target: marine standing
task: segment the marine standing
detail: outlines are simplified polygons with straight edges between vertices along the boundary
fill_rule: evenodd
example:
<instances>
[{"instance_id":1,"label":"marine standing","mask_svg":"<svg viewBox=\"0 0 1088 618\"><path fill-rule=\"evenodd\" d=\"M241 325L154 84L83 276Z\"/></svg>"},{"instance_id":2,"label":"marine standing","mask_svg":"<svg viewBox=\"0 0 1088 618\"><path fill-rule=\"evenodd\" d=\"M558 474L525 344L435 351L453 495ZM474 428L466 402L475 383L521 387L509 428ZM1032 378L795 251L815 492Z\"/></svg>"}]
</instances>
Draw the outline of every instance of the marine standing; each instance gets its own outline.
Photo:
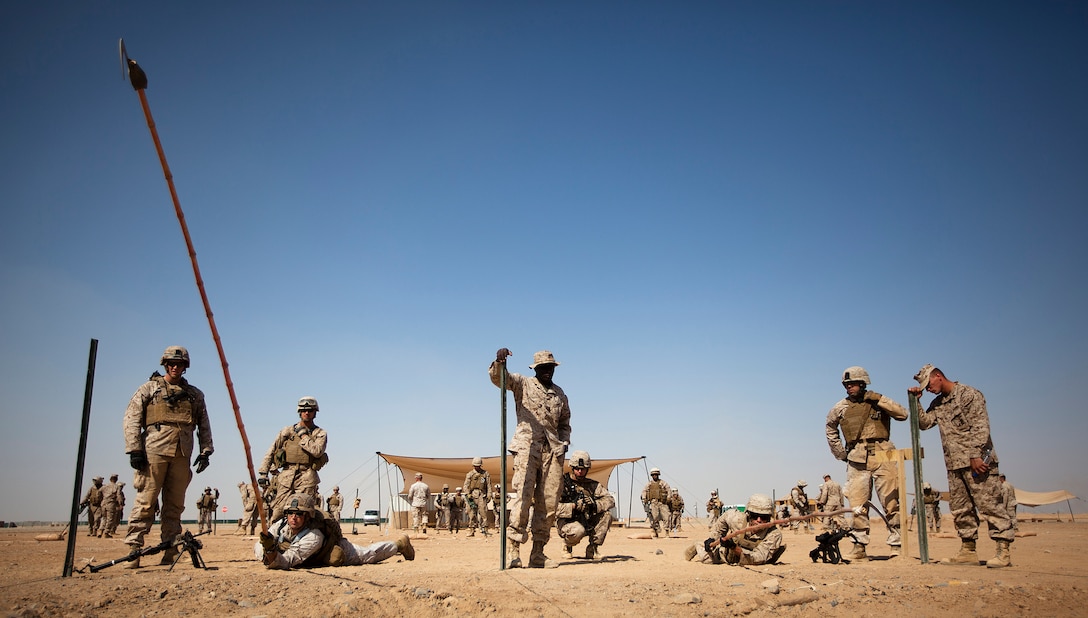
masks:
<instances>
[{"instance_id":1,"label":"marine standing","mask_svg":"<svg viewBox=\"0 0 1088 618\"><path fill-rule=\"evenodd\" d=\"M804 488L807 486L807 482L803 480L798 480L796 486L791 489L791 494L790 498L793 508L797 513L797 515L805 515L809 514L810 510L809 500ZM802 523L807 531L813 530L810 520L799 520L791 523L791 529L798 530Z\"/></svg>"},{"instance_id":2,"label":"marine standing","mask_svg":"<svg viewBox=\"0 0 1088 618\"><path fill-rule=\"evenodd\" d=\"M559 536L564 540L563 558L570 559L574 556L572 550L583 538L589 538L584 557L590 560L600 560L599 548L605 541L612 522L611 509L615 507L615 500L605 487L595 480L589 478L588 474L592 464L589 454L585 451L573 451L570 460L571 472L564 474L561 500L557 508L557 528Z\"/></svg>"},{"instance_id":3,"label":"marine standing","mask_svg":"<svg viewBox=\"0 0 1088 618\"><path fill-rule=\"evenodd\" d=\"M212 495L212 487L206 487L202 496L198 499L197 504L199 518L198 521L198 532L212 531L212 526L213 516L217 507L217 495Z\"/></svg>"},{"instance_id":4,"label":"marine standing","mask_svg":"<svg viewBox=\"0 0 1088 618\"><path fill-rule=\"evenodd\" d=\"M458 534L462 526L463 514L466 507L466 501L464 496L462 487L457 487L454 493L448 498L449 510L449 531L454 534Z\"/></svg>"},{"instance_id":5,"label":"marine standing","mask_svg":"<svg viewBox=\"0 0 1088 618\"><path fill-rule=\"evenodd\" d=\"M706 506L707 515L710 522L707 527L713 526L713 523L721 516L723 504L719 498L717 490L713 490Z\"/></svg>"},{"instance_id":6,"label":"marine standing","mask_svg":"<svg viewBox=\"0 0 1088 618\"><path fill-rule=\"evenodd\" d=\"M824 483L820 485L819 494L817 500L817 507L822 512L829 512L842 510L844 502L842 489L840 485L832 479L831 475L825 473L824 478ZM823 518L823 529L833 531L846 528L846 521L842 514Z\"/></svg>"},{"instance_id":7,"label":"marine standing","mask_svg":"<svg viewBox=\"0 0 1088 618\"><path fill-rule=\"evenodd\" d=\"M871 383L868 372L863 367L853 366L844 370L841 381L848 394L828 412L826 423L827 442L834 457L848 463L845 494L855 512L852 524L853 534L856 539L853 550L846 558L850 560L867 560L866 546L870 543L869 532L868 502L874 489L885 511L889 525L887 542L893 557L899 554L901 539L898 520L900 497L898 493L898 470L895 461L878 461L875 453L896 450L890 438L891 419L902 421L908 418L908 412L903 406L888 397L866 389Z\"/></svg>"},{"instance_id":8,"label":"marine standing","mask_svg":"<svg viewBox=\"0 0 1088 618\"><path fill-rule=\"evenodd\" d=\"M558 565L543 553L556 519L556 510L560 499L564 461L571 435L569 401L563 390L553 382L554 372L559 363L549 350L535 352L530 368L536 373L532 378L514 372L507 375L506 388L514 394L517 424L508 450L514 455L514 473L510 489L514 494L510 506L507 535L508 568L521 568L520 546L528 540L530 506L533 512L531 527L533 545L528 567L533 568L551 568ZM500 386L501 366L512 353L506 348L500 348L489 368L489 375L493 385Z\"/></svg>"},{"instance_id":9,"label":"marine standing","mask_svg":"<svg viewBox=\"0 0 1088 618\"><path fill-rule=\"evenodd\" d=\"M339 486L334 486L333 491L327 500L327 511L333 518L337 522L341 521L341 514L343 506L343 497L339 492Z\"/></svg>"},{"instance_id":10,"label":"marine standing","mask_svg":"<svg viewBox=\"0 0 1088 618\"><path fill-rule=\"evenodd\" d=\"M677 533L681 532L681 522L683 511L685 504L677 489L673 488L668 499L669 516L668 529Z\"/></svg>"},{"instance_id":11,"label":"marine standing","mask_svg":"<svg viewBox=\"0 0 1088 618\"><path fill-rule=\"evenodd\" d=\"M81 508L86 507L88 516L88 532L87 536L96 536L102 524L101 520L102 488L103 477L97 476L92 479L92 484L89 488L80 504Z\"/></svg>"},{"instance_id":12,"label":"marine standing","mask_svg":"<svg viewBox=\"0 0 1088 618\"><path fill-rule=\"evenodd\" d=\"M961 545L958 553L944 562L952 564L979 564L976 547L981 518L987 522L990 536L997 545L996 555L985 563L989 568L1011 567L1011 544L1014 538L1013 522L1003 501L998 460L991 433L985 398L981 392L967 385L949 380L939 368L926 364L914 377L920 386L908 389L908 395L919 396L925 390L936 395L925 411L919 415L919 428L925 430L939 426L949 485L949 506Z\"/></svg>"},{"instance_id":13,"label":"marine standing","mask_svg":"<svg viewBox=\"0 0 1088 618\"><path fill-rule=\"evenodd\" d=\"M667 501L671 491L669 485L664 480L660 479L661 471L655 467L650 470L651 479L643 489L640 496L643 506L648 518L655 538L659 537L659 528L665 527L666 536L668 536L668 523L669 513Z\"/></svg>"},{"instance_id":14,"label":"marine standing","mask_svg":"<svg viewBox=\"0 0 1088 618\"><path fill-rule=\"evenodd\" d=\"M238 527L235 533L237 535L245 535L248 528L248 534L252 535L255 531L258 518L256 496L252 484L245 482L239 482L238 487L242 501L243 511L243 516L239 518Z\"/></svg>"},{"instance_id":15,"label":"marine standing","mask_svg":"<svg viewBox=\"0 0 1088 618\"><path fill-rule=\"evenodd\" d=\"M450 500L454 494L450 493L448 484L443 484L442 491L435 499L436 515L437 519L436 532L440 532L443 529L451 530L450 525Z\"/></svg>"},{"instance_id":16,"label":"marine standing","mask_svg":"<svg viewBox=\"0 0 1088 618\"><path fill-rule=\"evenodd\" d=\"M161 503L160 521L160 537L162 541L172 540L182 532L181 515L184 510L185 493L193 474L190 464L198 474L207 468L214 450L210 423L203 392L187 382L183 375L191 365L189 355L185 347L171 346L164 351L160 361L166 376L155 373L133 395L126 410L123 423L125 448L134 472L134 487L137 493L129 519L125 542L135 551L143 547L145 538L153 523L157 509ZM160 564L172 564L178 553L175 547L164 551ZM189 463L194 450L194 431L199 448L199 455ZM141 562L138 558L127 563L125 568L138 568Z\"/></svg>"},{"instance_id":17,"label":"marine standing","mask_svg":"<svg viewBox=\"0 0 1088 618\"><path fill-rule=\"evenodd\" d=\"M410 486L406 497L412 509L413 517L413 530L418 533L422 527L422 533L426 535L428 522L428 510L431 494L429 486L423 480L423 475L420 473L415 473L415 482Z\"/></svg>"},{"instance_id":18,"label":"marine standing","mask_svg":"<svg viewBox=\"0 0 1088 618\"><path fill-rule=\"evenodd\" d=\"M466 494L466 499L468 506L469 519L468 524L469 532L468 536L474 536L476 528L480 528L483 534L487 534L486 525L483 518L490 481L489 473L482 468L483 462L482 457L475 457L472 462L473 468L467 473L463 487Z\"/></svg>"},{"instance_id":19,"label":"marine standing","mask_svg":"<svg viewBox=\"0 0 1088 618\"><path fill-rule=\"evenodd\" d=\"M314 420L319 410L318 402L315 397L307 396L299 399L297 407L299 422L281 429L259 467L260 478L259 483L262 487L269 487L268 473L272 473L275 478L275 496L271 505L271 521L278 520L283 514L284 503L295 493L307 493L316 499L320 478L317 472L328 462L326 431L315 424Z\"/></svg>"},{"instance_id":20,"label":"marine standing","mask_svg":"<svg viewBox=\"0 0 1088 618\"><path fill-rule=\"evenodd\" d=\"M939 492L933 490L931 484L926 481L923 485L923 503L925 512L925 516L929 529L939 533L941 526L941 521L940 498Z\"/></svg>"}]
</instances>

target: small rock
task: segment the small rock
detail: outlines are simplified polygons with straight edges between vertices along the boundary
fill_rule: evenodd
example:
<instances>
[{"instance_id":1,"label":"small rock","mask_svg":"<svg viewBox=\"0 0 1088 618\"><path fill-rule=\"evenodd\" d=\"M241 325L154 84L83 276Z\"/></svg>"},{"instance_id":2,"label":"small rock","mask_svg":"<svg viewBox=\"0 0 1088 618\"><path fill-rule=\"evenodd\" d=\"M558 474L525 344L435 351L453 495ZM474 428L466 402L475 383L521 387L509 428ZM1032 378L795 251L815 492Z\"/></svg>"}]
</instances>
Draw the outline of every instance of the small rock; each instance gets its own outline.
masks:
<instances>
[{"instance_id":1,"label":"small rock","mask_svg":"<svg viewBox=\"0 0 1088 618\"><path fill-rule=\"evenodd\" d=\"M690 593L682 593L672 598L672 604L699 604L702 600L698 594Z\"/></svg>"},{"instance_id":2,"label":"small rock","mask_svg":"<svg viewBox=\"0 0 1088 618\"><path fill-rule=\"evenodd\" d=\"M663 550L659 549L658 548L655 552L655 555L663 555Z\"/></svg>"},{"instance_id":3,"label":"small rock","mask_svg":"<svg viewBox=\"0 0 1088 618\"><path fill-rule=\"evenodd\" d=\"M779 594L780 590L780 585L778 579L770 579L762 582L762 587L768 592L772 594Z\"/></svg>"},{"instance_id":4,"label":"small rock","mask_svg":"<svg viewBox=\"0 0 1088 618\"><path fill-rule=\"evenodd\" d=\"M418 598L429 598L434 592L430 590L425 588L415 588L412 593Z\"/></svg>"}]
</instances>

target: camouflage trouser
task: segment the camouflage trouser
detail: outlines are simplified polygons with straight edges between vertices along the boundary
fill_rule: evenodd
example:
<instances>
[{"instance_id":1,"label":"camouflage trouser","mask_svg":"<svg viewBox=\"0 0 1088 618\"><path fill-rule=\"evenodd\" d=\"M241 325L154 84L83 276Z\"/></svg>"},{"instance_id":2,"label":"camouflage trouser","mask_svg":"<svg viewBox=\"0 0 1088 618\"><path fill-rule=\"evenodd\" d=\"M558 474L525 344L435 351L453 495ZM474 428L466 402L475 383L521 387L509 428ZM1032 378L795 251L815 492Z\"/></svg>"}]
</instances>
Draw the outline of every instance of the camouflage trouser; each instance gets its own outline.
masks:
<instances>
[{"instance_id":1,"label":"camouflage trouser","mask_svg":"<svg viewBox=\"0 0 1088 618\"><path fill-rule=\"evenodd\" d=\"M935 528L938 533L940 530L941 523L940 519L941 517L937 504L926 504L925 507L927 526L931 529Z\"/></svg>"},{"instance_id":2,"label":"camouflage trouser","mask_svg":"<svg viewBox=\"0 0 1088 618\"><path fill-rule=\"evenodd\" d=\"M950 509L958 536L965 540L977 539L981 519L986 521L991 539L1013 541L1014 537L1013 523L1009 515L1008 509L1002 497L1002 488L997 465L991 465L988 472L975 479L969 467L948 471Z\"/></svg>"},{"instance_id":3,"label":"camouflage trouser","mask_svg":"<svg viewBox=\"0 0 1088 618\"><path fill-rule=\"evenodd\" d=\"M889 440L868 445L872 450L864 464L847 460L848 466L846 483L844 493L853 509L865 504L869 499L874 489L889 522L889 531L888 544L894 546L900 545L900 536L898 519L899 507L898 482L898 470L895 461L877 462L873 452L895 450L894 444ZM869 508L864 506L862 514L853 514L852 530L859 543L869 544Z\"/></svg>"},{"instance_id":4,"label":"camouflage trouser","mask_svg":"<svg viewBox=\"0 0 1088 618\"><path fill-rule=\"evenodd\" d=\"M193 475L188 456L168 457L147 453L149 464L146 472L142 470L135 470L133 485L137 492L129 520L125 543L137 547L143 547L145 536L150 530L159 506L159 493L162 497L161 512L160 539L164 541L173 539L182 532L181 515L184 510L185 492Z\"/></svg>"},{"instance_id":5,"label":"camouflage trouser","mask_svg":"<svg viewBox=\"0 0 1088 618\"><path fill-rule=\"evenodd\" d=\"M485 529L483 521L481 517L481 506L484 500L483 493L478 489L474 489L466 498L468 513L468 529L473 532L478 528Z\"/></svg>"},{"instance_id":6,"label":"camouflage trouser","mask_svg":"<svg viewBox=\"0 0 1088 618\"><path fill-rule=\"evenodd\" d=\"M428 518L427 505L422 506L413 506L411 507L413 515L413 529L418 531L421 527L425 531L428 525Z\"/></svg>"},{"instance_id":7,"label":"camouflage trouser","mask_svg":"<svg viewBox=\"0 0 1088 618\"><path fill-rule=\"evenodd\" d=\"M103 506L100 515L99 534L113 534L116 530L120 518L119 516L120 510L116 504L111 504L107 506Z\"/></svg>"},{"instance_id":8,"label":"camouflage trouser","mask_svg":"<svg viewBox=\"0 0 1088 618\"><path fill-rule=\"evenodd\" d=\"M651 527L656 536L659 531L659 528L664 527L667 534L668 531L669 508L666 504L656 500L650 500L648 507L648 515Z\"/></svg>"},{"instance_id":9,"label":"camouflage trouser","mask_svg":"<svg viewBox=\"0 0 1088 618\"><path fill-rule=\"evenodd\" d=\"M574 519L558 519L557 524L558 533L568 547L572 547L576 545L584 538L588 537L588 542L598 546L602 545L606 538L613 519L611 512L605 511L599 513L585 522Z\"/></svg>"},{"instance_id":10,"label":"camouflage trouser","mask_svg":"<svg viewBox=\"0 0 1088 618\"><path fill-rule=\"evenodd\" d=\"M212 530L213 512L211 509L199 509L198 516L198 532L203 532L206 530Z\"/></svg>"},{"instance_id":11,"label":"camouflage trouser","mask_svg":"<svg viewBox=\"0 0 1088 618\"><path fill-rule=\"evenodd\" d=\"M239 520L239 524L238 529L244 532L248 529L248 534L252 535L254 534L258 518L258 514L255 505L244 510L244 514Z\"/></svg>"},{"instance_id":12,"label":"camouflage trouser","mask_svg":"<svg viewBox=\"0 0 1088 618\"><path fill-rule=\"evenodd\" d=\"M438 520L437 527L439 529L445 528L452 529L450 525L450 514L451 510L449 506L444 506L439 508L437 515Z\"/></svg>"},{"instance_id":13,"label":"camouflage trouser","mask_svg":"<svg viewBox=\"0 0 1088 618\"><path fill-rule=\"evenodd\" d=\"M670 511L668 525L669 530L673 530L680 531L682 511Z\"/></svg>"},{"instance_id":14,"label":"camouflage trouser","mask_svg":"<svg viewBox=\"0 0 1088 618\"><path fill-rule=\"evenodd\" d=\"M450 532L459 532L462 525L463 513L462 509L449 508L448 527Z\"/></svg>"},{"instance_id":15,"label":"camouflage trouser","mask_svg":"<svg viewBox=\"0 0 1088 618\"><path fill-rule=\"evenodd\" d=\"M92 536L96 534L101 524L100 506L88 505L87 511L88 521L88 536Z\"/></svg>"},{"instance_id":16,"label":"camouflage trouser","mask_svg":"<svg viewBox=\"0 0 1088 618\"><path fill-rule=\"evenodd\" d=\"M297 464L290 464L275 475L274 481L277 492L271 507L270 523L279 520L291 496L296 493L305 493L316 497L319 480L318 474L308 466Z\"/></svg>"},{"instance_id":17,"label":"camouflage trouser","mask_svg":"<svg viewBox=\"0 0 1088 618\"><path fill-rule=\"evenodd\" d=\"M555 454L546 444L535 443L523 452L514 452L514 472L511 488L514 493L513 499L509 501L508 540L517 543L524 543L528 540L529 510L533 507L531 530L534 541L546 542L555 523L557 506L561 497L564 456Z\"/></svg>"}]
</instances>

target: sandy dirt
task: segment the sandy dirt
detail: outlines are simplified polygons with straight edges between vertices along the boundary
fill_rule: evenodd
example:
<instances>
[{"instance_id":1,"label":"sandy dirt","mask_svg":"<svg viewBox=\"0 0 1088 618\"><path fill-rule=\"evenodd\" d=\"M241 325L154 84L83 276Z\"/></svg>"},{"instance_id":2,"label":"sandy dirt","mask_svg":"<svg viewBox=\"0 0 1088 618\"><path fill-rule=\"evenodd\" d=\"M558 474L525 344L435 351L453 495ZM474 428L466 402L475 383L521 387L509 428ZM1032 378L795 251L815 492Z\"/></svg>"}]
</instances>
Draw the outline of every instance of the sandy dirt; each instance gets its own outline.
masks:
<instances>
[{"instance_id":1,"label":"sandy dirt","mask_svg":"<svg viewBox=\"0 0 1088 618\"><path fill-rule=\"evenodd\" d=\"M707 537L705 520L689 518L678 538L646 539L647 528L614 528L603 548L603 561L560 560L561 543L554 535L546 553L561 564L555 569L499 569L499 536L412 535L417 558L409 563L398 556L379 565L270 572L252 557L253 537L232 536L222 525L217 536L203 535L205 571L184 560L171 571L148 557L137 571L115 567L62 579L66 542L38 542L33 537L50 529L0 529L0 561L6 572L0 587L0 610L7 616L290 616L294 617L523 615L528 616L663 616L811 615L832 616L1018 616L1028 613L1046 616L1088 616L1088 523L1021 523L1021 537L1012 545L1013 568L937 565L936 560L954 554L960 542L947 533L930 538L930 564L921 564L916 540L912 540L911 557L888 558L886 545L871 545L871 561L835 565L812 562L808 554L816 545L813 534L783 531L788 547L779 565L752 567L701 564L683 560L683 548ZM120 540L91 538L77 536L75 568L124 556L128 549ZM352 536L348 525L348 537L358 545L393 538L388 531L369 527ZM994 555L995 544L987 538L978 542L982 560Z\"/></svg>"}]
</instances>

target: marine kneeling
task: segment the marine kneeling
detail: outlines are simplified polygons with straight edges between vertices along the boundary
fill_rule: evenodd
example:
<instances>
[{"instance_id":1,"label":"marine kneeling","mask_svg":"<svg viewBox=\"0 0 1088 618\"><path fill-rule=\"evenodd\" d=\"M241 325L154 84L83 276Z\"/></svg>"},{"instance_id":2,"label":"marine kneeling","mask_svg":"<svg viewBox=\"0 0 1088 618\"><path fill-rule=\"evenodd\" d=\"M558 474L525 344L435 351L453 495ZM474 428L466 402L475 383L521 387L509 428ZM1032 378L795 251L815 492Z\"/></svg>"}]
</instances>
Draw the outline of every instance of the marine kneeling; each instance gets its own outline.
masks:
<instances>
[{"instance_id":1,"label":"marine kneeling","mask_svg":"<svg viewBox=\"0 0 1088 618\"><path fill-rule=\"evenodd\" d=\"M781 532L776 525L771 524L773 505L771 498L764 494L753 494L747 502L745 512L729 509L716 520L711 530L712 536L706 540L702 547L690 546L683 552L687 561L699 556L701 561L717 564L721 563L747 565L773 564L779 559L786 549Z\"/></svg>"},{"instance_id":2,"label":"marine kneeling","mask_svg":"<svg viewBox=\"0 0 1088 618\"><path fill-rule=\"evenodd\" d=\"M366 546L354 545L340 534L339 523L331 518L326 518L314 508L314 499L310 494L299 493L291 496L286 504L284 517L273 523L269 530L260 534L260 539L254 548L256 557L269 569L287 569L299 567L340 566L375 564L399 554L406 560L414 560L415 552L407 536L403 535L395 541L383 541Z\"/></svg>"},{"instance_id":3,"label":"marine kneeling","mask_svg":"<svg viewBox=\"0 0 1088 618\"><path fill-rule=\"evenodd\" d=\"M604 486L587 476L591 467L591 459L587 451L575 451L569 459L571 471L564 475L561 497L557 509L557 527L559 535L565 542L563 557L569 559L573 557L573 548L584 538L588 539L585 555L585 559L596 560L600 559L599 548L604 542L613 519L610 511L615 505L614 499Z\"/></svg>"}]
</instances>

